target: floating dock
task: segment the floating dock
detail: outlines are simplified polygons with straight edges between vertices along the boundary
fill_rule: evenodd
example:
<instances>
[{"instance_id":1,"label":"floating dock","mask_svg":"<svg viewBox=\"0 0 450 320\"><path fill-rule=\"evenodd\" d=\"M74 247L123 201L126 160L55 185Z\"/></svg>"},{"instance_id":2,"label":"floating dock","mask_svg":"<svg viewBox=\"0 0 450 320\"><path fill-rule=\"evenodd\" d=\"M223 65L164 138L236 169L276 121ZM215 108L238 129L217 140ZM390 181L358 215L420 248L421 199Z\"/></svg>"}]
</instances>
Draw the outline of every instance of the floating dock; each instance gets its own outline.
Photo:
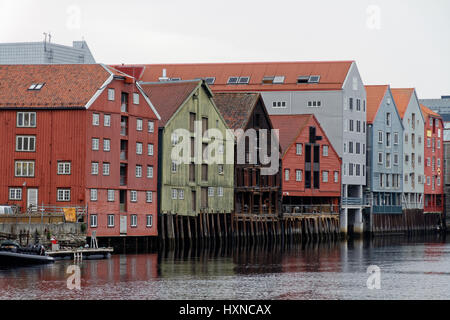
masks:
<instances>
[{"instance_id":1,"label":"floating dock","mask_svg":"<svg viewBox=\"0 0 450 320\"><path fill-rule=\"evenodd\" d=\"M54 260L70 259L79 260L88 259L86 260L103 259L108 259L114 251L113 248L80 248L78 249L71 249L52 251L47 251L47 255L56 259Z\"/></svg>"}]
</instances>

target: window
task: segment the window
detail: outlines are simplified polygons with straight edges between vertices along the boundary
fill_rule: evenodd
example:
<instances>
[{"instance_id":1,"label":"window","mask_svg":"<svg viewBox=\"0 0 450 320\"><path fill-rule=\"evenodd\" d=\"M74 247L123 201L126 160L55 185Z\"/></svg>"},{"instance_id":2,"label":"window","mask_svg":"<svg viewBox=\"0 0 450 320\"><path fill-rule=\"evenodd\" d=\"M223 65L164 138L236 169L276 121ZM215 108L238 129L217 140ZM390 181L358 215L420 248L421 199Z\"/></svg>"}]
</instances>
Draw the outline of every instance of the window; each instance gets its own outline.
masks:
<instances>
[{"instance_id":1,"label":"window","mask_svg":"<svg viewBox=\"0 0 450 320\"><path fill-rule=\"evenodd\" d=\"M148 164L147 169L147 178L153 178L153 166L149 166Z\"/></svg>"},{"instance_id":2,"label":"window","mask_svg":"<svg viewBox=\"0 0 450 320\"><path fill-rule=\"evenodd\" d=\"M431 165L431 160L428 156L427 161L427 167L430 167Z\"/></svg>"},{"instance_id":3,"label":"window","mask_svg":"<svg viewBox=\"0 0 450 320\"><path fill-rule=\"evenodd\" d=\"M99 139L97 138L92 138L92 150L94 151L98 151L99 149Z\"/></svg>"},{"instance_id":4,"label":"window","mask_svg":"<svg viewBox=\"0 0 450 320\"><path fill-rule=\"evenodd\" d=\"M437 142L437 148L440 149L441 147L441 140L438 139Z\"/></svg>"},{"instance_id":5,"label":"window","mask_svg":"<svg viewBox=\"0 0 450 320\"><path fill-rule=\"evenodd\" d=\"M110 163L103 163L103 167L102 170L103 176L109 176L110 174Z\"/></svg>"},{"instance_id":6,"label":"window","mask_svg":"<svg viewBox=\"0 0 450 320\"><path fill-rule=\"evenodd\" d=\"M201 180L204 181L208 181L208 165L206 164L202 164L201 167Z\"/></svg>"},{"instance_id":7,"label":"window","mask_svg":"<svg viewBox=\"0 0 450 320\"><path fill-rule=\"evenodd\" d=\"M22 188L9 188L9 200L22 200Z\"/></svg>"},{"instance_id":8,"label":"window","mask_svg":"<svg viewBox=\"0 0 450 320\"><path fill-rule=\"evenodd\" d=\"M146 215L146 227L152 227L153 223L153 215Z\"/></svg>"},{"instance_id":9,"label":"window","mask_svg":"<svg viewBox=\"0 0 450 320\"><path fill-rule=\"evenodd\" d=\"M422 156L420 155L418 155L418 164L421 165L422 163Z\"/></svg>"},{"instance_id":10,"label":"window","mask_svg":"<svg viewBox=\"0 0 450 320\"><path fill-rule=\"evenodd\" d=\"M142 131L143 129L143 123L142 119L137 119L136 126L136 130L138 131Z\"/></svg>"},{"instance_id":11,"label":"window","mask_svg":"<svg viewBox=\"0 0 450 320\"><path fill-rule=\"evenodd\" d=\"M178 193L177 189L171 189L172 200L176 200L177 198Z\"/></svg>"},{"instance_id":12,"label":"window","mask_svg":"<svg viewBox=\"0 0 450 320\"><path fill-rule=\"evenodd\" d=\"M391 134L390 132L386 132L386 147L390 148L391 146Z\"/></svg>"},{"instance_id":13,"label":"window","mask_svg":"<svg viewBox=\"0 0 450 320\"><path fill-rule=\"evenodd\" d=\"M18 177L34 177L35 166L35 162L33 161L15 161L15 176Z\"/></svg>"},{"instance_id":14,"label":"window","mask_svg":"<svg viewBox=\"0 0 450 320\"><path fill-rule=\"evenodd\" d=\"M353 143L351 140L349 143L349 153L352 154L353 154Z\"/></svg>"},{"instance_id":15,"label":"window","mask_svg":"<svg viewBox=\"0 0 450 320\"><path fill-rule=\"evenodd\" d=\"M394 135L394 145L398 145L399 143L399 137L398 132L395 132Z\"/></svg>"},{"instance_id":16,"label":"window","mask_svg":"<svg viewBox=\"0 0 450 320\"><path fill-rule=\"evenodd\" d=\"M386 168L391 168L391 155L390 153L386 153Z\"/></svg>"},{"instance_id":17,"label":"window","mask_svg":"<svg viewBox=\"0 0 450 320\"><path fill-rule=\"evenodd\" d=\"M361 131L361 121L358 120L356 123L357 124L356 128L356 132L360 133Z\"/></svg>"},{"instance_id":18,"label":"window","mask_svg":"<svg viewBox=\"0 0 450 320\"><path fill-rule=\"evenodd\" d=\"M214 197L214 191L215 193L214 187L208 187L208 197Z\"/></svg>"},{"instance_id":19,"label":"window","mask_svg":"<svg viewBox=\"0 0 450 320\"><path fill-rule=\"evenodd\" d=\"M229 77L228 82L227 80L227 84L237 84L239 80L239 77Z\"/></svg>"},{"instance_id":20,"label":"window","mask_svg":"<svg viewBox=\"0 0 450 320\"><path fill-rule=\"evenodd\" d=\"M391 113L386 113L386 126L389 127L391 126Z\"/></svg>"},{"instance_id":21,"label":"window","mask_svg":"<svg viewBox=\"0 0 450 320\"><path fill-rule=\"evenodd\" d=\"M356 99L356 111L361 111L361 101L360 99Z\"/></svg>"},{"instance_id":22,"label":"window","mask_svg":"<svg viewBox=\"0 0 450 320\"><path fill-rule=\"evenodd\" d=\"M176 133L172 133L171 138L172 146L178 145L177 144L179 140L178 135Z\"/></svg>"},{"instance_id":23,"label":"window","mask_svg":"<svg viewBox=\"0 0 450 320\"><path fill-rule=\"evenodd\" d=\"M154 122L149 120L148 123L148 131L149 133L153 133L154 131Z\"/></svg>"},{"instance_id":24,"label":"window","mask_svg":"<svg viewBox=\"0 0 450 320\"><path fill-rule=\"evenodd\" d=\"M103 139L103 151L108 152L110 151L110 146L111 145L110 141L111 143L110 139Z\"/></svg>"},{"instance_id":25,"label":"window","mask_svg":"<svg viewBox=\"0 0 450 320\"><path fill-rule=\"evenodd\" d=\"M137 202L137 191L133 190L131 190L130 193L130 201L133 202Z\"/></svg>"},{"instance_id":26,"label":"window","mask_svg":"<svg viewBox=\"0 0 450 320\"><path fill-rule=\"evenodd\" d=\"M115 200L115 191L113 190L108 190L107 193L107 201L110 202L114 202Z\"/></svg>"},{"instance_id":27,"label":"window","mask_svg":"<svg viewBox=\"0 0 450 320\"><path fill-rule=\"evenodd\" d=\"M138 105L139 103L139 94L137 93L133 93L133 104Z\"/></svg>"},{"instance_id":28,"label":"window","mask_svg":"<svg viewBox=\"0 0 450 320\"><path fill-rule=\"evenodd\" d=\"M224 193L223 187L218 187L218 191L217 189L218 193L219 198L220 197L223 197Z\"/></svg>"},{"instance_id":29,"label":"window","mask_svg":"<svg viewBox=\"0 0 450 320\"><path fill-rule=\"evenodd\" d=\"M308 107L317 108L322 106L321 103L321 101L308 101Z\"/></svg>"},{"instance_id":30,"label":"window","mask_svg":"<svg viewBox=\"0 0 450 320\"><path fill-rule=\"evenodd\" d=\"M383 142L383 133L382 131L378 131L378 143L382 144Z\"/></svg>"},{"instance_id":31,"label":"window","mask_svg":"<svg viewBox=\"0 0 450 320\"><path fill-rule=\"evenodd\" d=\"M289 169L285 169L285 181L289 181L290 171Z\"/></svg>"},{"instance_id":32,"label":"window","mask_svg":"<svg viewBox=\"0 0 450 320\"><path fill-rule=\"evenodd\" d=\"M184 200L184 189L179 189L178 192L178 199L180 200Z\"/></svg>"},{"instance_id":33,"label":"window","mask_svg":"<svg viewBox=\"0 0 450 320\"><path fill-rule=\"evenodd\" d=\"M349 120L349 131L352 132L354 131L354 120Z\"/></svg>"},{"instance_id":34,"label":"window","mask_svg":"<svg viewBox=\"0 0 450 320\"><path fill-rule=\"evenodd\" d=\"M408 144L408 135L406 132L405 137L405 144Z\"/></svg>"},{"instance_id":35,"label":"window","mask_svg":"<svg viewBox=\"0 0 450 320\"><path fill-rule=\"evenodd\" d=\"M353 163L349 163L349 176L353 176L354 163L353 165Z\"/></svg>"},{"instance_id":36,"label":"window","mask_svg":"<svg viewBox=\"0 0 450 320\"><path fill-rule=\"evenodd\" d=\"M143 149L143 144L141 142L137 142L136 145L136 154L141 155L142 155Z\"/></svg>"},{"instance_id":37,"label":"window","mask_svg":"<svg viewBox=\"0 0 450 320\"><path fill-rule=\"evenodd\" d=\"M441 159L439 158L437 158L437 167L440 168L441 166Z\"/></svg>"},{"instance_id":38,"label":"window","mask_svg":"<svg viewBox=\"0 0 450 320\"><path fill-rule=\"evenodd\" d=\"M274 101L273 104L273 108L286 108L286 102L284 101Z\"/></svg>"},{"instance_id":39,"label":"window","mask_svg":"<svg viewBox=\"0 0 450 320\"><path fill-rule=\"evenodd\" d=\"M153 192L151 191L146 191L146 202L148 203L152 203L153 199Z\"/></svg>"},{"instance_id":40,"label":"window","mask_svg":"<svg viewBox=\"0 0 450 320\"><path fill-rule=\"evenodd\" d=\"M99 169L98 164L99 166L98 162L92 162L91 165L91 174L94 175L98 175Z\"/></svg>"},{"instance_id":41,"label":"window","mask_svg":"<svg viewBox=\"0 0 450 320\"><path fill-rule=\"evenodd\" d=\"M112 214L108 214L107 217L107 227L114 227L115 223L114 219L114 215Z\"/></svg>"},{"instance_id":42,"label":"window","mask_svg":"<svg viewBox=\"0 0 450 320\"><path fill-rule=\"evenodd\" d=\"M215 81L215 77L207 77L206 76L205 81L208 85L210 85L214 84Z\"/></svg>"},{"instance_id":43,"label":"window","mask_svg":"<svg viewBox=\"0 0 450 320\"><path fill-rule=\"evenodd\" d=\"M17 127L36 127L36 112L18 112L17 115Z\"/></svg>"},{"instance_id":44,"label":"window","mask_svg":"<svg viewBox=\"0 0 450 320\"><path fill-rule=\"evenodd\" d=\"M302 144L298 143L296 145L296 154L298 155L302 155Z\"/></svg>"},{"instance_id":45,"label":"window","mask_svg":"<svg viewBox=\"0 0 450 320\"><path fill-rule=\"evenodd\" d=\"M69 189L57 189L57 201L62 201L66 202L70 201L71 194L71 190Z\"/></svg>"},{"instance_id":46,"label":"window","mask_svg":"<svg viewBox=\"0 0 450 320\"><path fill-rule=\"evenodd\" d=\"M361 154L361 149L360 151L361 147L361 145L358 141L356 144L356 154Z\"/></svg>"},{"instance_id":47,"label":"window","mask_svg":"<svg viewBox=\"0 0 450 320\"><path fill-rule=\"evenodd\" d=\"M218 164L218 172L219 174L223 174L224 172L224 168L222 164Z\"/></svg>"},{"instance_id":48,"label":"window","mask_svg":"<svg viewBox=\"0 0 450 320\"><path fill-rule=\"evenodd\" d=\"M91 189L90 192L90 200L93 201L97 201L98 197L98 193L97 189Z\"/></svg>"},{"instance_id":49,"label":"window","mask_svg":"<svg viewBox=\"0 0 450 320\"><path fill-rule=\"evenodd\" d=\"M405 174L404 177L404 182L407 183L408 183L408 174Z\"/></svg>"},{"instance_id":50,"label":"window","mask_svg":"<svg viewBox=\"0 0 450 320\"><path fill-rule=\"evenodd\" d=\"M114 101L115 99L115 90L111 88L109 88L108 91L108 100L110 101Z\"/></svg>"},{"instance_id":51,"label":"window","mask_svg":"<svg viewBox=\"0 0 450 320\"><path fill-rule=\"evenodd\" d=\"M427 138L427 147L430 148L431 146L431 139L429 138Z\"/></svg>"},{"instance_id":52,"label":"window","mask_svg":"<svg viewBox=\"0 0 450 320\"><path fill-rule=\"evenodd\" d=\"M141 178L142 176L142 166L140 165L136 165L135 173L136 177L137 178Z\"/></svg>"},{"instance_id":53,"label":"window","mask_svg":"<svg viewBox=\"0 0 450 320\"><path fill-rule=\"evenodd\" d=\"M131 222L130 226L133 227L137 227L137 216L138 215L135 214L131 215Z\"/></svg>"},{"instance_id":54,"label":"window","mask_svg":"<svg viewBox=\"0 0 450 320\"><path fill-rule=\"evenodd\" d=\"M349 98L349 110L351 110L352 112L353 108L353 98Z\"/></svg>"},{"instance_id":55,"label":"window","mask_svg":"<svg viewBox=\"0 0 450 320\"><path fill-rule=\"evenodd\" d=\"M409 155L405 154L405 164L408 164L409 162Z\"/></svg>"},{"instance_id":56,"label":"window","mask_svg":"<svg viewBox=\"0 0 450 320\"><path fill-rule=\"evenodd\" d=\"M441 181L440 177L437 177L437 185L440 186L441 185Z\"/></svg>"},{"instance_id":57,"label":"window","mask_svg":"<svg viewBox=\"0 0 450 320\"><path fill-rule=\"evenodd\" d=\"M323 156L328 156L328 147L329 149L328 145L324 145L323 148Z\"/></svg>"},{"instance_id":58,"label":"window","mask_svg":"<svg viewBox=\"0 0 450 320\"><path fill-rule=\"evenodd\" d=\"M398 153L395 153L394 156L394 165L398 165L399 163L399 157Z\"/></svg>"},{"instance_id":59,"label":"window","mask_svg":"<svg viewBox=\"0 0 450 320\"><path fill-rule=\"evenodd\" d=\"M383 188L384 183L383 183L385 175L380 173L379 178L380 188Z\"/></svg>"},{"instance_id":60,"label":"window","mask_svg":"<svg viewBox=\"0 0 450 320\"><path fill-rule=\"evenodd\" d=\"M97 215L95 214L91 214L90 217L90 224L91 228L95 228L97 227L98 219Z\"/></svg>"},{"instance_id":61,"label":"window","mask_svg":"<svg viewBox=\"0 0 450 320\"><path fill-rule=\"evenodd\" d=\"M334 173L334 182L337 183L339 182L339 173L340 172L336 171Z\"/></svg>"},{"instance_id":62,"label":"window","mask_svg":"<svg viewBox=\"0 0 450 320\"><path fill-rule=\"evenodd\" d=\"M245 76L243 77L239 77L239 79L238 84L248 84L250 79L250 77L249 76Z\"/></svg>"},{"instance_id":63,"label":"window","mask_svg":"<svg viewBox=\"0 0 450 320\"><path fill-rule=\"evenodd\" d=\"M93 117L92 120L93 118L92 125L95 126L99 126L100 124L100 115L97 113L93 113Z\"/></svg>"},{"instance_id":64,"label":"window","mask_svg":"<svg viewBox=\"0 0 450 320\"><path fill-rule=\"evenodd\" d=\"M36 137L34 136L16 136L16 151L19 152L33 152L35 151Z\"/></svg>"},{"instance_id":65,"label":"window","mask_svg":"<svg viewBox=\"0 0 450 320\"><path fill-rule=\"evenodd\" d=\"M427 185L428 185L432 184L429 182L431 182L430 177L429 175L427 178Z\"/></svg>"},{"instance_id":66,"label":"window","mask_svg":"<svg viewBox=\"0 0 450 320\"><path fill-rule=\"evenodd\" d=\"M147 155L152 156L153 156L153 143L149 143L148 145L147 143Z\"/></svg>"},{"instance_id":67,"label":"window","mask_svg":"<svg viewBox=\"0 0 450 320\"><path fill-rule=\"evenodd\" d=\"M57 174L60 175L70 175L71 173L71 162L58 162L57 169Z\"/></svg>"},{"instance_id":68,"label":"window","mask_svg":"<svg viewBox=\"0 0 450 320\"><path fill-rule=\"evenodd\" d=\"M322 178L323 182L328 182L328 176L329 172L328 171L324 171L322 172L323 180Z\"/></svg>"},{"instance_id":69,"label":"window","mask_svg":"<svg viewBox=\"0 0 450 320\"><path fill-rule=\"evenodd\" d=\"M177 171L177 166L176 162L172 161L171 167L171 171L172 173L176 173Z\"/></svg>"},{"instance_id":70,"label":"window","mask_svg":"<svg viewBox=\"0 0 450 320\"><path fill-rule=\"evenodd\" d=\"M104 126L106 127L110 127L111 123L111 115L107 114L105 114L104 117Z\"/></svg>"},{"instance_id":71,"label":"window","mask_svg":"<svg viewBox=\"0 0 450 320\"><path fill-rule=\"evenodd\" d=\"M383 164L383 154L382 152L378 152L378 164Z\"/></svg>"},{"instance_id":72,"label":"window","mask_svg":"<svg viewBox=\"0 0 450 320\"><path fill-rule=\"evenodd\" d=\"M296 170L296 181L301 182L302 180L302 170Z\"/></svg>"}]
</instances>

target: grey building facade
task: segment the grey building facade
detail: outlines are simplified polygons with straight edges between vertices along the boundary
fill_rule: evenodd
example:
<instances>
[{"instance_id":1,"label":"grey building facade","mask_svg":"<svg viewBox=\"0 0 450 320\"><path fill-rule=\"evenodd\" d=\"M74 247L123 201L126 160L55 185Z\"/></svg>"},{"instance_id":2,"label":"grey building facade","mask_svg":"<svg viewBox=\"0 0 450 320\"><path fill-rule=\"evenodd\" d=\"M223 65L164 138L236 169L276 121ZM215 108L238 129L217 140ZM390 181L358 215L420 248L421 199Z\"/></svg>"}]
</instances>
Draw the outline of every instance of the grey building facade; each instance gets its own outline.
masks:
<instances>
[{"instance_id":1,"label":"grey building facade","mask_svg":"<svg viewBox=\"0 0 450 320\"><path fill-rule=\"evenodd\" d=\"M86 42L84 41L74 41L72 47L48 42L46 40L41 42L8 43L0 43L0 64L95 64L96 62Z\"/></svg>"}]
</instances>

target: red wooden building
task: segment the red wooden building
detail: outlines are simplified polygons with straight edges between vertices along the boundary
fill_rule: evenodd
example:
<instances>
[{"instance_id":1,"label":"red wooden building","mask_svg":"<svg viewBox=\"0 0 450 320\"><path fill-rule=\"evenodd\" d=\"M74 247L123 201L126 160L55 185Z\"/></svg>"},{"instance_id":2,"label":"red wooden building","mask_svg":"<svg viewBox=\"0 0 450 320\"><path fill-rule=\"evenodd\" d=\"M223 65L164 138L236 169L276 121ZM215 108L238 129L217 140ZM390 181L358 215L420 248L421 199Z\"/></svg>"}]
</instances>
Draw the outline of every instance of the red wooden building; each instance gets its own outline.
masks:
<instances>
[{"instance_id":1,"label":"red wooden building","mask_svg":"<svg viewBox=\"0 0 450 320\"><path fill-rule=\"evenodd\" d=\"M87 227L89 237L95 229L98 237L136 236L156 236L157 187L158 113L133 78L114 69L100 64L87 65L0 65L0 141L1 148L0 163L0 203L19 206L22 212L39 210L41 205L62 208L84 207L88 209Z\"/></svg>"},{"instance_id":2,"label":"red wooden building","mask_svg":"<svg viewBox=\"0 0 450 320\"><path fill-rule=\"evenodd\" d=\"M424 169L424 192L425 196L424 205L424 213L443 213L444 199L444 159L443 157L444 153L443 138L444 130L443 121L440 115L434 112L422 104L421 107L425 122L424 130L425 129L424 138L425 136L424 153L425 166Z\"/></svg>"},{"instance_id":3,"label":"red wooden building","mask_svg":"<svg viewBox=\"0 0 450 320\"><path fill-rule=\"evenodd\" d=\"M282 182L283 204L283 213L338 213L341 193L341 160L337 153L334 149L314 115L310 114L290 115L270 116L275 130L279 128L279 138L282 151Z\"/></svg>"}]
</instances>

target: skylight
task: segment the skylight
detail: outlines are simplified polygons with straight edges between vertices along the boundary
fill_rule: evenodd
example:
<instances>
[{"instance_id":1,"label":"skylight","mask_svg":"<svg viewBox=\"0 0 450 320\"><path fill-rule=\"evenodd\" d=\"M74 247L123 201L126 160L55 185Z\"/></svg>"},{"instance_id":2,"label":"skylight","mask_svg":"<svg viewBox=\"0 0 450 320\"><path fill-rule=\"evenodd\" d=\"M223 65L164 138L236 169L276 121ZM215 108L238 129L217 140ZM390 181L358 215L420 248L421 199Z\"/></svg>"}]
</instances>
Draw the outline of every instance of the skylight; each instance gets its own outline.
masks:
<instances>
[{"instance_id":1,"label":"skylight","mask_svg":"<svg viewBox=\"0 0 450 320\"><path fill-rule=\"evenodd\" d=\"M246 77L240 77L239 80L239 84L248 84L250 79L250 77L248 76L244 76Z\"/></svg>"},{"instance_id":2,"label":"skylight","mask_svg":"<svg viewBox=\"0 0 450 320\"><path fill-rule=\"evenodd\" d=\"M272 84L274 80L275 77L273 76L265 76L262 81L263 84Z\"/></svg>"},{"instance_id":3,"label":"skylight","mask_svg":"<svg viewBox=\"0 0 450 320\"><path fill-rule=\"evenodd\" d=\"M205 80L206 83L210 85L214 84L215 80L215 77L206 77Z\"/></svg>"},{"instance_id":4,"label":"skylight","mask_svg":"<svg viewBox=\"0 0 450 320\"><path fill-rule=\"evenodd\" d=\"M321 76L316 75L312 75L311 77L310 75L309 82L310 83L319 83L320 77Z\"/></svg>"},{"instance_id":5,"label":"skylight","mask_svg":"<svg viewBox=\"0 0 450 320\"><path fill-rule=\"evenodd\" d=\"M227 84L237 84L239 80L239 77L229 77Z\"/></svg>"},{"instance_id":6,"label":"skylight","mask_svg":"<svg viewBox=\"0 0 450 320\"><path fill-rule=\"evenodd\" d=\"M280 84L284 83L285 77L286 76L275 76L273 80L273 83L276 84Z\"/></svg>"},{"instance_id":7,"label":"skylight","mask_svg":"<svg viewBox=\"0 0 450 320\"><path fill-rule=\"evenodd\" d=\"M303 83L308 83L310 77L308 76L299 76L297 80L297 82L298 84Z\"/></svg>"},{"instance_id":8,"label":"skylight","mask_svg":"<svg viewBox=\"0 0 450 320\"><path fill-rule=\"evenodd\" d=\"M45 83L34 83L27 89L30 90L37 90L35 91L41 90Z\"/></svg>"},{"instance_id":9,"label":"skylight","mask_svg":"<svg viewBox=\"0 0 450 320\"><path fill-rule=\"evenodd\" d=\"M263 84L280 84L284 83L285 77L286 76L265 76L262 81Z\"/></svg>"}]
</instances>

